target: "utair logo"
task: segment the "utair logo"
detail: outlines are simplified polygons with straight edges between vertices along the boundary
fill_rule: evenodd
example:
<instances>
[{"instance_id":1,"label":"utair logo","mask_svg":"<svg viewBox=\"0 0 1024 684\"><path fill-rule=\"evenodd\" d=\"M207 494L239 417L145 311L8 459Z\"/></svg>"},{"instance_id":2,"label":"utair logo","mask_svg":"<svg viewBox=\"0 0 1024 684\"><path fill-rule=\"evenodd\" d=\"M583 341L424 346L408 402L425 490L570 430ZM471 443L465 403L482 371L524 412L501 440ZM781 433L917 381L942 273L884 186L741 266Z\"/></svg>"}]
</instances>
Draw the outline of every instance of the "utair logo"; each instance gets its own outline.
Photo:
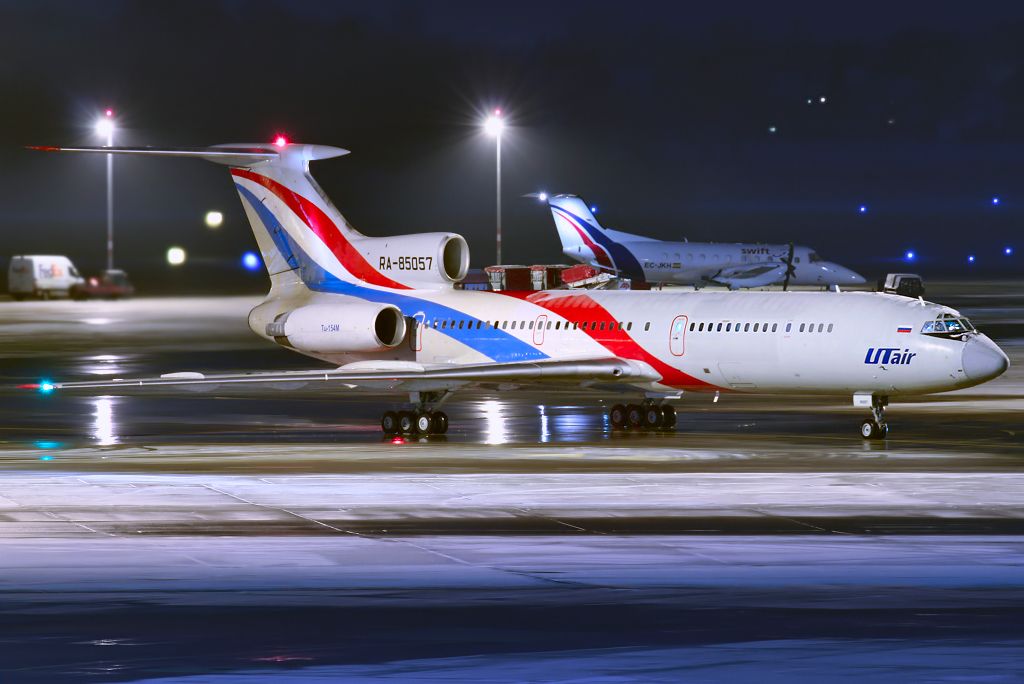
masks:
<instances>
[{"instance_id":1,"label":"utair logo","mask_svg":"<svg viewBox=\"0 0 1024 684\"><path fill-rule=\"evenodd\" d=\"M917 354L909 352L909 349L902 349L898 348L868 348L864 362L865 364L892 365L908 365Z\"/></svg>"}]
</instances>

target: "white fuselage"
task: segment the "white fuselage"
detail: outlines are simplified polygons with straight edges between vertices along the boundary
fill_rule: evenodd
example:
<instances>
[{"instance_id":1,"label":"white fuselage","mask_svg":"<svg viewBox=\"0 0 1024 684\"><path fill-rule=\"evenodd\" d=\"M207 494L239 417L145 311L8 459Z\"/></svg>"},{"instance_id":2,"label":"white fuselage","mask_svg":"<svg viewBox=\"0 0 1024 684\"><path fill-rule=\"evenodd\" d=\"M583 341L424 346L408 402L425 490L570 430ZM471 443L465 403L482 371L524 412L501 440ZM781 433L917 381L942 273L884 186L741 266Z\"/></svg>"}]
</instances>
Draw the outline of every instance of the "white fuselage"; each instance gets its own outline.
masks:
<instances>
[{"instance_id":1,"label":"white fuselage","mask_svg":"<svg viewBox=\"0 0 1024 684\"><path fill-rule=\"evenodd\" d=\"M302 301L278 294L251 315L250 326L258 333L279 311L310 302L335 304L341 313L351 297L394 304L415 323L404 342L393 350L374 354L308 354L339 364L370 359L408 360L426 366L605 357L626 358L651 367L662 379L642 389L660 389L849 395L860 392L890 395L940 392L978 384L1002 372L966 374L962 360L968 344L991 353L994 369L1002 352L985 336L975 332L962 339L940 338L921 334L922 325L943 313L957 315L950 308L897 296L873 293L836 293L560 291L510 293L443 290L396 292L360 287L338 294L295 291Z\"/></svg>"},{"instance_id":2,"label":"white fuselage","mask_svg":"<svg viewBox=\"0 0 1024 684\"><path fill-rule=\"evenodd\" d=\"M790 246L783 244L676 242L654 240L606 229L607 234L632 255L640 266L647 282L698 286L715 282L742 286L745 281L756 287L783 282ZM803 286L851 286L865 283L863 276L836 263L823 260L810 248L798 245L794 250L790 285ZM587 246L566 249L564 253L571 258L591 263L598 263ZM764 266L764 277L752 276L737 279L733 274L740 270ZM768 270L771 266L779 266L773 273Z\"/></svg>"},{"instance_id":3,"label":"white fuselage","mask_svg":"<svg viewBox=\"0 0 1024 684\"><path fill-rule=\"evenodd\" d=\"M560 194L547 199L565 256L575 260L612 270L622 277L650 282L701 286L709 284L725 285L731 289L760 287L779 284L825 286L846 286L863 284L866 280L854 271L822 259L810 248L798 245L672 241L658 240L601 226L590 207L577 196Z\"/></svg>"},{"instance_id":4,"label":"white fuselage","mask_svg":"<svg viewBox=\"0 0 1024 684\"><path fill-rule=\"evenodd\" d=\"M1009 362L1000 349L950 308L898 296L872 293L603 291L478 292L453 289L469 267L468 246L460 236L444 233L373 238L352 229L309 174L309 162L347 154L337 147L279 142L190 149L114 148L45 148L108 154L193 156L228 165L271 279L271 293L249 315L249 327L263 338L344 367L322 374L322 381L417 394L477 383L501 387L527 383L542 374L600 391L608 385L664 394L686 390L853 395L856 402L869 393L873 414L882 411L885 396L945 391L978 384L1002 374ZM695 243L660 243L634 236L641 258L654 264L651 281L666 280L669 272L677 271L738 287L750 282L750 258L779 258L779 246L714 245L698 251ZM622 246L625 234L603 230L578 196L557 196L549 201L564 248L574 240L584 245L602 265L628 275L640 269L636 257ZM274 372L207 377L201 374L139 380L136 386L280 382L283 375ZM77 383L78 387L127 387L136 382ZM876 414L864 436L884 433L884 424ZM793 265L802 268L805 248L794 249ZM321 373L293 375L305 383ZM778 262L762 264L777 272Z\"/></svg>"}]
</instances>

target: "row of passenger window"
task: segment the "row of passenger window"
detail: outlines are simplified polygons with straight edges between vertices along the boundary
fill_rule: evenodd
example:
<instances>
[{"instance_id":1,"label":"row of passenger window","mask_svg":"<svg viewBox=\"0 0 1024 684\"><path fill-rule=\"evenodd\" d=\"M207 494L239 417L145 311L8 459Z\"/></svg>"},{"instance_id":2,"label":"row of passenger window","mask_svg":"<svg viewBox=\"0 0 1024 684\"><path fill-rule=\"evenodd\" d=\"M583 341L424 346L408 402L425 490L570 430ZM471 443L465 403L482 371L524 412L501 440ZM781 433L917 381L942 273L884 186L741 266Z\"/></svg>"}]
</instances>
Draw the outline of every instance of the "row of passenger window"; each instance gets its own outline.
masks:
<instances>
[{"instance_id":1,"label":"row of passenger window","mask_svg":"<svg viewBox=\"0 0 1024 684\"><path fill-rule=\"evenodd\" d=\"M490 321L455 319L434 319L427 323L427 327L443 330L469 330L487 328L506 330L535 330L536 321ZM574 330L609 331L620 330L631 331L633 327L633 322L613 322L597 321L581 322L557 321L548 320L543 324L545 330ZM650 322L645 322L644 327L645 332L650 330Z\"/></svg>"},{"instance_id":2,"label":"row of passenger window","mask_svg":"<svg viewBox=\"0 0 1024 684\"><path fill-rule=\"evenodd\" d=\"M778 332L779 323L743 323L721 322L715 323L691 322L689 326L689 332L773 332ZM799 323L798 332L803 333L823 332L832 333L834 328L834 323ZM788 333L792 332L795 323L785 323L784 332Z\"/></svg>"},{"instance_id":3,"label":"row of passenger window","mask_svg":"<svg viewBox=\"0 0 1024 684\"><path fill-rule=\"evenodd\" d=\"M740 257L741 261L745 263L756 262L779 262L782 257L769 255L751 255L745 254ZM722 255L715 253L710 256L710 260L715 263L722 262L731 263L733 259L731 254L726 254ZM674 260L678 262L682 260L682 256L680 252L675 252L671 254L667 252L661 252L661 259L666 262ZM821 257L812 251L809 255L810 262L814 263L822 261ZM700 262L705 262L709 260L707 253L698 253L697 258ZM686 253L686 261L691 262L695 261L694 252ZM801 256L794 256L793 260L796 264L801 262ZM648 258L648 262L653 261Z\"/></svg>"}]
</instances>

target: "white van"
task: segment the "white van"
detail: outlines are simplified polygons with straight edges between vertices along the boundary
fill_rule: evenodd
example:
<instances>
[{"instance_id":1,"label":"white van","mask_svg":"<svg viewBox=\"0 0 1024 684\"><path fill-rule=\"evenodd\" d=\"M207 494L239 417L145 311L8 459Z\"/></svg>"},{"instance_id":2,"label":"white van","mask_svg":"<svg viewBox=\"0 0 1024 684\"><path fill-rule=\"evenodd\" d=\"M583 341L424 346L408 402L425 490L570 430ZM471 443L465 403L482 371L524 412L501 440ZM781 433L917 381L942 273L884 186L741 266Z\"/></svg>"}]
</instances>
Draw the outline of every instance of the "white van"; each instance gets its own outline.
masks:
<instances>
[{"instance_id":1,"label":"white van","mask_svg":"<svg viewBox=\"0 0 1024 684\"><path fill-rule=\"evenodd\" d=\"M11 257L8 272L8 291L14 299L21 300L27 297L39 297L45 299L55 296L66 296L73 285L85 283L73 264L66 256L56 255L28 255Z\"/></svg>"}]
</instances>

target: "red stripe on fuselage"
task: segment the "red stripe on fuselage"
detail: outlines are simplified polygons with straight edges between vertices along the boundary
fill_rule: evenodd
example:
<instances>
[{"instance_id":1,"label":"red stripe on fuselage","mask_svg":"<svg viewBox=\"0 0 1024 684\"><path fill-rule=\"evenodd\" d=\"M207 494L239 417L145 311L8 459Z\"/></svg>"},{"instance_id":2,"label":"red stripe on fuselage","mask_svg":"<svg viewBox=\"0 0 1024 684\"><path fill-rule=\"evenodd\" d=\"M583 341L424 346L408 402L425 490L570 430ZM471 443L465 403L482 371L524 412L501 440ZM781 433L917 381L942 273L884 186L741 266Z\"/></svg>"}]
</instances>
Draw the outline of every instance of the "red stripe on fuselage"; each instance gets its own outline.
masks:
<instances>
[{"instance_id":1,"label":"red stripe on fuselage","mask_svg":"<svg viewBox=\"0 0 1024 684\"><path fill-rule=\"evenodd\" d=\"M259 184L266 188L287 205L324 243L347 271L357 278L371 284L397 289L411 289L410 287L388 278L372 267L366 260L344 236L328 215L312 202L279 183L267 177L242 168L231 168L232 175L247 179Z\"/></svg>"},{"instance_id":2,"label":"red stripe on fuselage","mask_svg":"<svg viewBox=\"0 0 1024 684\"><path fill-rule=\"evenodd\" d=\"M553 207L563 219L569 222L575 229L587 247L591 250L595 257L601 265L611 269L616 269L608 253L600 246L593 241L582 227L578 225L575 221L564 212L557 207Z\"/></svg>"},{"instance_id":3,"label":"red stripe on fuselage","mask_svg":"<svg viewBox=\"0 0 1024 684\"><path fill-rule=\"evenodd\" d=\"M618 357L646 362L662 376L662 384L681 389L719 389L718 387L687 374L661 360L646 350L623 329L618 329L618 321L610 312L587 295L553 296L547 292L506 292L501 293L536 305L578 325L581 330ZM592 329L592 322L597 322L597 329ZM603 322L606 329L600 329Z\"/></svg>"}]
</instances>

